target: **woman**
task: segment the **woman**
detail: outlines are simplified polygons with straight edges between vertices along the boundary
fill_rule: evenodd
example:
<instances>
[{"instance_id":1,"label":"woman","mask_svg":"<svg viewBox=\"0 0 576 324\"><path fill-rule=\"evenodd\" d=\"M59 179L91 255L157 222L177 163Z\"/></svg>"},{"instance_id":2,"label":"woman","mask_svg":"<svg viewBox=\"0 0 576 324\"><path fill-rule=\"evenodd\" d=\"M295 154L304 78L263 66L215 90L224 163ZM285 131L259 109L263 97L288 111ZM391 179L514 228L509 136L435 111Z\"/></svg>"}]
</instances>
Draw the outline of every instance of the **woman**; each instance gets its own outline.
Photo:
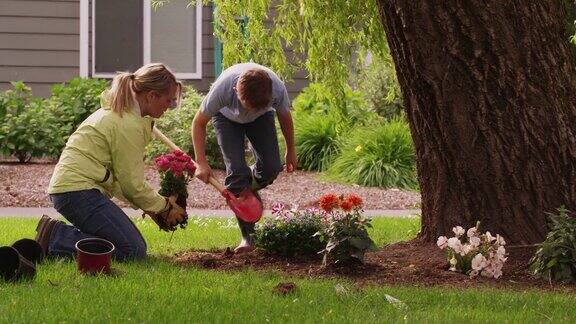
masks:
<instances>
[{"instance_id":1,"label":"woman","mask_svg":"<svg viewBox=\"0 0 576 324\"><path fill-rule=\"evenodd\" d=\"M175 203L175 197L162 197L146 183L143 163L145 147L151 139L153 119L158 118L170 107L175 107L181 95L181 83L177 81L173 73L164 64L154 63L143 66L134 73L120 73L114 78L110 87L102 95L102 107L87 118L70 137L56 166L49 185L48 192L55 209L73 224L71 226L44 215L38 225L36 239L48 255L69 256L75 254L75 243L81 239L95 237L106 239L115 245L114 258L119 261L146 257L146 243L137 228L123 211L109 198L116 197L146 212L165 230L170 230L186 217L186 212Z\"/></svg>"}]
</instances>

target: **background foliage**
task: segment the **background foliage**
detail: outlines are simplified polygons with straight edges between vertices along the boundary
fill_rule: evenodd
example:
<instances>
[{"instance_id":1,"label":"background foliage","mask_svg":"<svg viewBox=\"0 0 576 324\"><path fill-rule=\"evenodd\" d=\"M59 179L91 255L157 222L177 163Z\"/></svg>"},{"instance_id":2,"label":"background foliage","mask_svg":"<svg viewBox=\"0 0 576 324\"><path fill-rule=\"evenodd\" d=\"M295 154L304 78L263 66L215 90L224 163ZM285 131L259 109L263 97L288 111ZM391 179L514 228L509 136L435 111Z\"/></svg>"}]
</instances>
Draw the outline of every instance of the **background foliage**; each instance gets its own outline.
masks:
<instances>
[{"instance_id":1,"label":"background foliage","mask_svg":"<svg viewBox=\"0 0 576 324\"><path fill-rule=\"evenodd\" d=\"M2 119L0 123L0 153L14 156L21 162L27 162L33 157L55 154L55 143L61 143L58 126L55 117L49 111L45 109L44 100L32 97L32 90L22 82L12 82L14 89L8 90L0 94L0 111Z\"/></svg>"},{"instance_id":2,"label":"background foliage","mask_svg":"<svg viewBox=\"0 0 576 324\"><path fill-rule=\"evenodd\" d=\"M57 84L52 87L51 91L51 95L44 103L49 110L58 126L57 142L54 143L52 151L49 155L56 156L62 151L68 138L75 130L86 118L100 107L100 94L105 90L108 85L107 80L103 79L74 78L63 84Z\"/></svg>"},{"instance_id":3,"label":"background foliage","mask_svg":"<svg viewBox=\"0 0 576 324\"><path fill-rule=\"evenodd\" d=\"M244 0L229 1L221 0L213 0L217 10L214 18L217 25L216 34L225 45L223 54L225 66L252 60L270 67L284 77L289 77L296 69L306 69L310 74L310 79L315 82L320 81L330 86L330 91L340 95L344 84L348 82L350 71L350 63L363 61L366 51L370 50L375 57L383 57L387 55L386 38L380 20L375 0L359 0L355 1L341 0L325 1L303 0L258 1ZM288 57L283 50L288 46L295 52Z\"/></svg>"},{"instance_id":4,"label":"background foliage","mask_svg":"<svg viewBox=\"0 0 576 324\"><path fill-rule=\"evenodd\" d=\"M64 84L53 86L51 96L46 99L33 97L31 89L22 82L12 82L14 88L0 93L0 153L6 155L13 155L21 162L27 162L33 157L57 157L61 152L69 136L85 118L99 107L100 103L99 95L107 85L107 81L99 79L89 79L75 78Z\"/></svg>"},{"instance_id":5,"label":"background foliage","mask_svg":"<svg viewBox=\"0 0 576 324\"><path fill-rule=\"evenodd\" d=\"M531 268L537 276L551 282L572 283L576 282L576 218L567 210L563 208L559 208L558 213L550 215L550 230L544 242L542 242L531 261Z\"/></svg>"},{"instance_id":6,"label":"background foliage","mask_svg":"<svg viewBox=\"0 0 576 324\"><path fill-rule=\"evenodd\" d=\"M398 117L391 120L373 120L369 125L356 127L342 142L339 156L333 162L327 172L328 179L368 186L387 188L399 188L409 190L417 190L415 155L408 125L404 119Z\"/></svg>"},{"instance_id":7,"label":"background foliage","mask_svg":"<svg viewBox=\"0 0 576 324\"><path fill-rule=\"evenodd\" d=\"M298 157L299 165L303 170L323 171L327 169L339 153L341 138L347 134L353 126L362 124L373 115L368 111L366 103L361 93L346 86L342 99L337 101L324 84L312 83L300 93L293 103L294 110L295 136L296 149Z\"/></svg>"},{"instance_id":8,"label":"background foliage","mask_svg":"<svg viewBox=\"0 0 576 324\"><path fill-rule=\"evenodd\" d=\"M370 64L368 64L359 69L356 76L353 81L356 84L358 92L364 96L369 111L374 112L383 117L387 118L391 118L402 115L404 107L402 94L398 82L394 65L391 57L387 55L386 57L382 58L375 57Z\"/></svg>"},{"instance_id":9,"label":"background foliage","mask_svg":"<svg viewBox=\"0 0 576 324\"><path fill-rule=\"evenodd\" d=\"M201 104L203 96L190 86L184 86L184 95L179 108L168 111L160 118L156 122L156 126L188 155L194 158L194 152L191 135L191 127L193 119ZM224 169L224 164L220 149L217 142L214 129L211 122L207 126L206 130L207 134L206 143L206 155L209 165L213 168ZM165 154L171 151L166 145L159 141L152 140L146 149L146 155L148 159L152 159L159 155Z\"/></svg>"},{"instance_id":10,"label":"background foliage","mask_svg":"<svg viewBox=\"0 0 576 324\"><path fill-rule=\"evenodd\" d=\"M46 155L58 155L57 148L62 142L56 117L50 111L46 109L45 101L41 99L32 97L32 90L22 82L12 82L14 89L8 90L0 94L0 111L2 118L0 122L0 153L2 154L15 156L20 162L27 162L33 157L40 157Z\"/></svg>"}]
</instances>

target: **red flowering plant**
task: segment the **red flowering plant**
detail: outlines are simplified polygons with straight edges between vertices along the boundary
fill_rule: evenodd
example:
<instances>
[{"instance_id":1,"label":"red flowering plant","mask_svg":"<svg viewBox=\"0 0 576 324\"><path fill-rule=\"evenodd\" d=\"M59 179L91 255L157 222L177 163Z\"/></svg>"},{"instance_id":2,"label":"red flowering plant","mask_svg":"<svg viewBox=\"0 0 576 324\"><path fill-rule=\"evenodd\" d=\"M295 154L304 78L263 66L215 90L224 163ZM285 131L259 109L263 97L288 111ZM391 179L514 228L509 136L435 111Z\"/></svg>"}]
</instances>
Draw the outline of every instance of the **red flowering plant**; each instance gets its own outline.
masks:
<instances>
[{"instance_id":1,"label":"red flowering plant","mask_svg":"<svg viewBox=\"0 0 576 324\"><path fill-rule=\"evenodd\" d=\"M159 171L161 180L159 194L166 197L173 196L177 196L176 203L185 210L187 206L186 201L188 197L187 187L187 183L193 178L196 168L195 164L189 156L181 151L175 150L173 152L155 157L155 164L158 171ZM185 219L183 223L179 224L182 229L187 225L187 219Z\"/></svg>"},{"instance_id":2,"label":"red flowering plant","mask_svg":"<svg viewBox=\"0 0 576 324\"><path fill-rule=\"evenodd\" d=\"M369 236L367 229L371 227L370 219L362 217L363 209L362 210L363 202L361 198L355 195L350 195L346 196L342 195L338 196L334 194L326 194L319 199L319 207L328 215L324 219L324 225L322 230L317 233L326 242L326 247L321 252L323 255L323 265L334 264L347 264L362 263L366 252L375 249L375 245L373 241Z\"/></svg>"}]
</instances>

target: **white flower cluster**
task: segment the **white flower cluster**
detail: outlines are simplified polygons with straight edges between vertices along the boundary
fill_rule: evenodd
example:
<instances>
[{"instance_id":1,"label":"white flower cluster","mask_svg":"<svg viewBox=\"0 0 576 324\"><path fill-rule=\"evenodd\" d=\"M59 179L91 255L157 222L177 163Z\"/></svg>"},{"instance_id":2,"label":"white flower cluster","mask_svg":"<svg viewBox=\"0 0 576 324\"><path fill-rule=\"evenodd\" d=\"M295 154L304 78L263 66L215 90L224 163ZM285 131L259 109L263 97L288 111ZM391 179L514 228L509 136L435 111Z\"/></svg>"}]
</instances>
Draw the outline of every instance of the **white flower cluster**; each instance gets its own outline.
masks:
<instances>
[{"instance_id":1,"label":"white flower cluster","mask_svg":"<svg viewBox=\"0 0 576 324\"><path fill-rule=\"evenodd\" d=\"M502 276L502 267L507 259L504 246L506 242L498 233L495 238L490 232L479 235L477 226L466 230L460 226L453 227L454 237L448 238L445 236L440 236L437 241L437 245L442 249L447 249L451 271L457 271L469 274L472 279L479 275L486 277L497 279Z\"/></svg>"}]
</instances>

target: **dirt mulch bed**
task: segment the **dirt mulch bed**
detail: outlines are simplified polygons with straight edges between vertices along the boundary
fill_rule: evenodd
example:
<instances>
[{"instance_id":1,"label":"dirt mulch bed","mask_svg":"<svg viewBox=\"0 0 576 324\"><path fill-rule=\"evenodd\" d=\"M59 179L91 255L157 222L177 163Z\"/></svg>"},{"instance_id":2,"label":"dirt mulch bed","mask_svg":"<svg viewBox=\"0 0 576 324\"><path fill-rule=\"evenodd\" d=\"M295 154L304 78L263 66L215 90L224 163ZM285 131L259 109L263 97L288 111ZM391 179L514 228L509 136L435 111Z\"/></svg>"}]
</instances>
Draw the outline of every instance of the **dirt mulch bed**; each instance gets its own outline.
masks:
<instances>
[{"instance_id":1,"label":"dirt mulch bed","mask_svg":"<svg viewBox=\"0 0 576 324\"><path fill-rule=\"evenodd\" d=\"M423 244L415 240L410 242L403 242L387 246L375 252L367 253L364 264L351 267L321 267L321 258L307 259L288 259L266 255L258 250L248 254L235 255L230 249L209 251L188 251L177 254L170 259L174 263L186 267L196 267L218 271L236 271L250 268L259 271L271 271L280 273L284 275L308 278L345 278L351 280L357 287L387 285L447 286L457 288L470 288L474 287L495 288L505 288L517 290L536 289L576 293L576 285L552 285L542 280L536 279L530 272L528 268L528 261L534 253L534 248L508 248L508 259L503 269L504 275L498 280L481 277L471 279L465 275L449 271L444 253L434 245ZM276 287L281 290L287 287Z\"/></svg>"},{"instance_id":2,"label":"dirt mulch bed","mask_svg":"<svg viewBox=\"0 0 576 324\"><path fill-rule=\"evenodd\" d=\"M417 208L420 204L420 197L419 193L393 189L368 188L359 186L330 183L321 181L317 173L311 172L298 171L291 174L282 173L271 186L261 191L261 195L268 210L275 203L280 202L289 205L310 206L315 204L317 199L324 193L331 192L342 194L354 193L362 197L365 203L365 209L410 209ZM0 207L50 207L46 192L54 167L53 163L46 162L22 164L4 160L0 160ZM199 181L195 180L190 182L188 188L190 195L187 202L189 208L208 209L228 209L224 200L214 188ZM159 181L158 174L151 166L146 169L146 178L154 188L159 188ZM223 171L217 170L214 175L222 182L225 175ZM121 206L126 207L126 204L119 202Z\"/></svg>"}]
</instances>

